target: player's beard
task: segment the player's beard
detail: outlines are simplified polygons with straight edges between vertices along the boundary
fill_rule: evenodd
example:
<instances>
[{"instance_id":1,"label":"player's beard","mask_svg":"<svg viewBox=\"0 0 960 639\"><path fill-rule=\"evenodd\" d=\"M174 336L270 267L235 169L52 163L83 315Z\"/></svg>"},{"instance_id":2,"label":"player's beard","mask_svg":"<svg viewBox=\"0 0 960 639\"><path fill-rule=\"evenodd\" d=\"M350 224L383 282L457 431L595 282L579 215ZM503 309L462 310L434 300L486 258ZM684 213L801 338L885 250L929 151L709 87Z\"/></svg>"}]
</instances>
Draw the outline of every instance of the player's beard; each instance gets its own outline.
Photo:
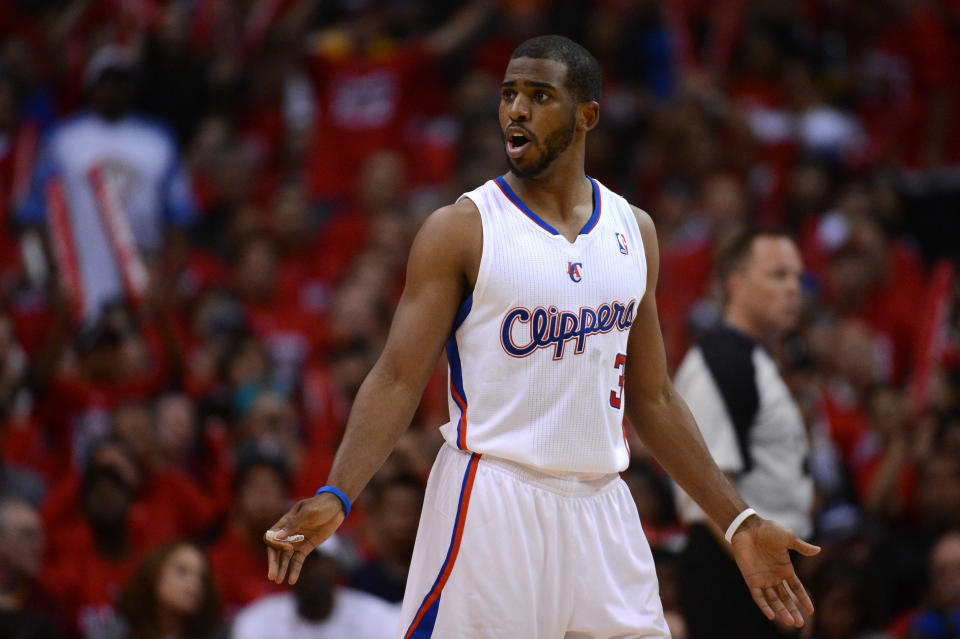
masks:
<instances>
[{"instance_id":1,"label":"player's beard","mask_svg":"<svg viewBox=\"0 0 960 639\"><path fill-rule=\"evenodd\" d=\"M538 143L537 147L540 153L539 161L531 167L526 169L520 169L508 155L505 156L511 173L520 178L534 178L541 174L572 144L576 129L576 110L571 110L568 126L561 127L549 134L542 144ZM504 140L504 151L506 155L506 146L505 135Z\"/></svg>"}]
</instances>

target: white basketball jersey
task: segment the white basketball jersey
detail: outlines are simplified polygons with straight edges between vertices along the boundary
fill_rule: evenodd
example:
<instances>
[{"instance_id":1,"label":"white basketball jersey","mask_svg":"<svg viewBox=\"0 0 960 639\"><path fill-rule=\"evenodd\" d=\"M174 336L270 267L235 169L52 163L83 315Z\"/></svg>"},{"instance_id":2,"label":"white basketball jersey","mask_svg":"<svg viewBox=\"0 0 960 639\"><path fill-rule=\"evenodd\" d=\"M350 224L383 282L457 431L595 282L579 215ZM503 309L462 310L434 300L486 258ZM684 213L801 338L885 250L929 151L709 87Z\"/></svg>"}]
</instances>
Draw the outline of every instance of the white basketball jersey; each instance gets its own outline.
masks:
<instances>
[{"instance_id":1,"label":"white basketball jersey","mask_svg":"<svg viewBox=\"0 0 960 639\"><path fill-rule=\"evenodd\" d=\"M449 363L450 421L440 429L448 443L461 449L506 459L557 475L617 473L628 466L629 453L623 423L623 382L629 330L646 287L647 269L641 235L633 212L627 202L592 179L594 210L573 244L529 209L501 177L463 195L477 205L482 219L483 246L476 286L456 316L453 332L446 348Z\"/></svg>"}]
</instances>

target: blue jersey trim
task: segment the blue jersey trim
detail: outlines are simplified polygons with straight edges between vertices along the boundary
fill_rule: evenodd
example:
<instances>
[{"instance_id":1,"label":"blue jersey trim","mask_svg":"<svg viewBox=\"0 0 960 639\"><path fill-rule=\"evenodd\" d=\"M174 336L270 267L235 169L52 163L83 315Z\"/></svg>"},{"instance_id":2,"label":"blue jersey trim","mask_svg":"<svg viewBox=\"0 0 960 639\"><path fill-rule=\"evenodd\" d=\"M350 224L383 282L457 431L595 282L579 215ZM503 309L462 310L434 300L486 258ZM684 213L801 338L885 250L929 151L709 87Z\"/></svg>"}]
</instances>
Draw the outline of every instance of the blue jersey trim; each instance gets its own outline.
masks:
<instances>
[{"instance_id":1,"label":"blue jersey trim","mask_svg":"<svg viewBox=\"0 0 960 639\"><path fill-rule=\"evenodd\" d=\"M588 176L592 187L593 195L594 208L591 216L580 231L579 235L587 235L594 229L599 221L601 213L601 201L598 184L596 180Z\"/></svg>"},{"instance_id":2,"label":"blue jersey trim","mask_svg":"<svg viewBox=\"0 0 960 639\"><path fill-rule=\"evenodd\" d=\"M445 346L450 372L450 393L454 401L460 409L460 415L457 425L457 446L462 450L466 450L466 442L467 408L468 404L462 377L462 367L456 337L456 332L466 319L472 308L472 293L461 305L456 314L450 336Z\"/></svg>"},{"instance_id":3,"label":"blue jersey trim","mask_svg":"<svg viewBox=\"0 0 960 639\"><path fill-rule=\"evenodd\" d=\"M516 194L501 175L495 181L504 193L519 210L544 230L553 235L559 235L559 232L529 209Z\"/></svg>"},{"instance_id":4,"label":"blue jersey trim","mask_svg":"<svg viewBox=\"0 0 960 639\"><path fill-rule=\"evenodd\" d=\"M528 207L522 201L507 183L502 175L494 180L506 196L519 210L544 230L553 235L561 235L557 230L537 215ZM579 235L589 234L596 226L599 220L601 212L601 204L598 183L592 178L588 177L593 191L593 210L591 216L580 231Z\"/></svg>"},{"instance_id":5,"label":"blue jersey trim","mask_svg":"<svg viewBox=\"0 0 960 639\"><path fill-rule=\"evenodd\" d=\"M472 308L472 293L460 306L456 314L453 327L451 333L455 333L465 320Z\"/></svg>"},{"instance_id":6,"label":"blue jersey trim","mask_svg":"<svg viewBox=\"0 0 960 639\"><path fill-rule=\"evenodd\" d=\"M460 410L460 416L457 423L457 435L456 442L459 449L466 450L467 410L468 405L463 383L461 363L455 335L451 335L445 346L450 373L450 394Z\"/></svg>"}]
</instances>

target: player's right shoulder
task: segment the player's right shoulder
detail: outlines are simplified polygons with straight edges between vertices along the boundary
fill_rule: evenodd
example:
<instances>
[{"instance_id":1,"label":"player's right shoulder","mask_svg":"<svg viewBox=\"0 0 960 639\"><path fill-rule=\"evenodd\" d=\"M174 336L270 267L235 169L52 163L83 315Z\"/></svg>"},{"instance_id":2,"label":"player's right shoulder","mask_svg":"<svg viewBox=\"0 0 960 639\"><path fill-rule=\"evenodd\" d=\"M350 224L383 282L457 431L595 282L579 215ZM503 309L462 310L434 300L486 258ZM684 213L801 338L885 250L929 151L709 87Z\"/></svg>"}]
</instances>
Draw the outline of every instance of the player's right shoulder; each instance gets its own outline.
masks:
<instances>
[{"instance_id":1,"label":"player's right shoulder","mask_svg":"<svg viewBox=\"0 0 960 639\"><path fill-rule=\"evenodd\" d=\"M442 226L448 230L452 227L460 227L468 229L474 226L479 228L481 224L480 212L476 204L470 198L463 198L455 203L441 207L429 215L424 225L425 227L429 224Z\"/></svg>"},{"instance_id":2,"label":"player's right shoulder","mask_svg":"<svg viewBox=\"0 0 960 639\"><path fill-rule=\"evenodd\" d=\"M482 224L479 210L474 202L466 198L455 203L441 207L430 214L424 222L417 236L455 247L459 250L467 250L482 241Z\"/></svg>"},{"instance_id":3,"label":"player's right shoulder","mask_svg":"<svg viewBox=\"0 0 960 639\"><path fill-rule=\"evenodd\" d=\"M474 281L481 257L483 237L480 213L475 203L465 197L458 202L437 209L427 217L417 234L411 253L411 258L425 258L437 265L444 264L454 270L466 274L469 281Z\"/></svg>"}]
</instances>

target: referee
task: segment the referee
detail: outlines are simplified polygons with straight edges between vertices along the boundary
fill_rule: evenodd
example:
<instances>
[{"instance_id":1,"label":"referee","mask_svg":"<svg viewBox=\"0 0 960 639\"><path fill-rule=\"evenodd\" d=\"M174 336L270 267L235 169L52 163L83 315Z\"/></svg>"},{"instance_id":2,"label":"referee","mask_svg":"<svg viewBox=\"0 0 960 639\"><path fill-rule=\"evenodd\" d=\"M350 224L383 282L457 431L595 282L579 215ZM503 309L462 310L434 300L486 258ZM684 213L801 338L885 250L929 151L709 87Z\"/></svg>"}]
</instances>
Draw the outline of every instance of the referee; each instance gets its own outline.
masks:
<instances>
[{"instance_id":1,"label":"referee","mask_svg":"<svg viewBox=\"0 0 960 639\"><path fill-rule=\"evenodd\" d=\"M797 247L788 236L773 232L748 232L736 238L720 256L718 270L724 297L724 322L706 333L689 351L676 374L675 387L687 403L719 468L728 474L747 503L761 515L790 529L801 538L808 538L812 532L811 513L814 486L806 468L809 445L806 430L798 408L780 374L773 354L786 333L796 327L801 309L799 282L803 267ZM678 562L678 582L681 608L688 624L690 639L761 639L787 636L761 614L751 598L722 534L684 492L676 486L676 499L680 518L690 526L689 541Z\"/></svg>"}]
</instances>

